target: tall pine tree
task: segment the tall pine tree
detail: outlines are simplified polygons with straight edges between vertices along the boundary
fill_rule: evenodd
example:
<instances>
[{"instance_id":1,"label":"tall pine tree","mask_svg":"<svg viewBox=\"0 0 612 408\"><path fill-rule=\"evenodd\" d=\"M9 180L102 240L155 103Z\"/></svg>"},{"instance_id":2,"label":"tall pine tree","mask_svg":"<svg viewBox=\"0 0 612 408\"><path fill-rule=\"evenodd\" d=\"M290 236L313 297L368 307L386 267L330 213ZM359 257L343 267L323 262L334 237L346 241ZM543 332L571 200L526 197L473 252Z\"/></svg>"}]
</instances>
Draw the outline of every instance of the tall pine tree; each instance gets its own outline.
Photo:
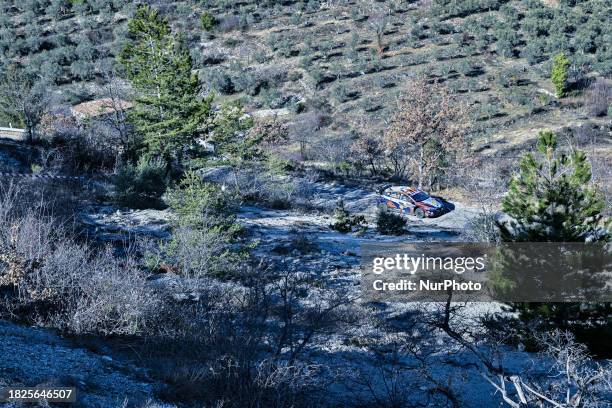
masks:
<instances>
[{"instance_id":1,"label":"tall pine tree","mask_svg":"<svg viewBox=\"0 0 612 408\"><path fill-rule=\"evenodd\" d=\"M508 193L502 203L504 212L512 217L512 222L500 226L504 242L565 242L610 241L610 223L604 222L602 213L604 202L590 185L591 167L584 152L575 150L568 154L558 151L556 135L550 131L542 131L539 136L537 147L538 157L530 153L524 156L520 163L520 171L511 179ZM610 355L608 342L612 333L612 308L610 303L561 303L542 302L538 303L511 303L512 309L517 312L522 320L530 325L534 324L542 330L559 329L571 330L579 340L586 343L593 352L606 356ZM561 282L572 277L558 276L560 270L547 268L555 262L547 263L546 253L537 259L532 259L533 266L547 269L537 272L539 279L546 279L550 283ZM505 276L517 284L524 276ZM510 251L513 258L519 258L520 251ZM576 258L589 257L584 250ZM582 280L583 286L589 280ZM521 262L527 262L524 257Z\"/></svg>"},{"instance_id":2,"label":"tall pine tree","mask_svg":"<svg viewBox=\"0 0 612 408\"><path fill-rule=\"evenodd\" d=\"M200 97L201 88L197 77L193 72L193 62L182 38L172 34L167 20L161 16L156 9L144 5L138 7L135 15L128 25L128 41L120 54L119 59L136 93L135 104L128 116L142 142L144 153L153 156L163 157L169 168L174 160L180 162L185 151L194 144L199 135L204 132L211 116L212 95L205 98Z\"/></svg>"}]
</instances>

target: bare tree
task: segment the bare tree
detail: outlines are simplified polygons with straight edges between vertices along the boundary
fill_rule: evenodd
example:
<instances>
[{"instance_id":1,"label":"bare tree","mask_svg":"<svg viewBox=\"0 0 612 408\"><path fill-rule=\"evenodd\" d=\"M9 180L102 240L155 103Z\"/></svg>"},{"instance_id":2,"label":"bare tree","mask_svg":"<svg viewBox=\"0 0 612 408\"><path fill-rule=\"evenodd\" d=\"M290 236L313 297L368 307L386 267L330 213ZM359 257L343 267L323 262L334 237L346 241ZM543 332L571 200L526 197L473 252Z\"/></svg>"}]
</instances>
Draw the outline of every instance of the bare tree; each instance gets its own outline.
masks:
<instances>
[{"instance_id":1,"label":"bare tree","mask_svg":"<svg viewBox=\"0 0 612 408\"><path fill-rule=\"evenodd\" d=\"M372 136L365 136L360 138L351 146L351 150L354 154L357 161L361 162L364 167L369 166L372 175L376 175L384 165L384 150L380 138Z\"/></svg>"},{"instance_id":2,"label":"bare tree","mask_svg":"<svg viewBox=\"0 0 612 408\"><path fill-rule=\"evenodd\" d=\"M275 294L281 302L273 306L273 311L279 318L279 331L273 334L276 347L276 357L280 357L284 354L290 363L294 363L307 346L320 334L332 331L343 323L352 321L350 306L354 300L345 291L321 289L314 288L312 284L312 278L306 274L289 269L284 272L273 286ZM301 297L306 292L310 299L317 299L308 305Z\"/></svg>"},{"instance_id":3,"label":"bare tree","mask_svg":"<svg viewBox=\"0 0 612 408\"><path fill-rule=\"evenodd\" d=\"M346 176L348 176L350 172L350 164L351 160L350 151L353 141L350 136L345 134L329 137L323 137L312 145L315 152L312 157L316 160L320 160L331 165L333 171L344 171Z\"/></svg>"},{"instance_id":4,"label":"bare tree","mask_svg":"<svg viewBox=\"0 0 612 408\"><path fill-rule=\"evenodd\" d=\"M103 95L108 101L107 107L111 110L110 114L101 116L101 120L112 128L116 133L118 146L116 147L120 156L125 150L129 149L130 137L129 127L126 114L130 104L126 101L128 98L128 89L126 84L115 76L112 72L106 73L106 83L103 89Z\"/></svg>"},{"instance_id":5,"label":"bare tree","mask_svg":"<svg viewBox=\"0 0 612 408\"><path fill-rule=\"evenodd\" d=\"M612 102L612 83L602 78L597 78L589 87L584 98L584 104L586 112L591 116L597 117L598 116L605 116Z\"/></svg>"},{"instance_id":6,"label":"bare tree","mask_svg":"<svg viewBox=\"0 0 612 408\"><path fill-rule=\"evenodd\" d=\"M36 136L36 129L48 109L50 100L50 96L43 81L23 67L18 65L10 65L0 80L0 110L8 117L12 117L21 121L25 127L28 141L30 142L34 140Z\"/></svg>"},{"instance_id":7,"label":"bare tree","mask_svg":"<svg viewBox=\"0 0 612 408\"><path fill-rule=\"evenodd\" d=\"M307 144L313 141L315 135L320 129L322 125L322 115L316 112L311 112L299 116L292 124L289 129L290 139L299 143L300 149L300 154L303 160L306 158L306 150Z\"/></svg>"},{"instance_id":8,"label":"bare tree","mask_svg":"<svg viewBox=\"0 0 612 408\"><path fill-rule=\"evenodd\" d=\"M387 156L391 162L396 177L404 178L408 169L413 166L417 177L418 187L422 188L425 177L429 177L430 186L435 182L436 172L443 170L448 166L448 158L460 152L465 152L463 135L464 129L468 123L465 106L452 98L449 89L436 82L430 84L425 78L421 77L415 79L409 86L404 94L398 101L396 114L384 136L384 143Z\"/></svg>"},{"instance_id":9,"label":"bare tree","mask_svg":"<svg viewBox=\"0 0 612 408\"><path fill-rule=\"evenodd\" d=\"M480 191L477 202L473 203L479 210L479 215L469 220L463 233L464 238L469 242L474 242L499 243L501 239L499 228L497 224L498 214L501 208L501 201L507 185L508 174L504 174L504 167L505 163L502 158L492 161L487 158L478 160L476 159L465 168L461 169L462 177L461 187L466 191Z\"/></svg>"},{"instance_id":10,"label":"bare tree","mask_svg":"<svg viewBox=\"0 0 612 408\"><path fill-rule=\"evenodd\" d=\"M585 346L576 342L571 333L557 330L551 332L535 334L534 337L542 353L541 363L549 365L549 375L544 377L524 371L519 372L511 370L504 366L503 349L506 340L512 336L512 331L504 331L503 336L478 335L469 328L471 324L461 320L457 321L458 311L462 306L452 303L452 294L449 294L441 319L431 322L443 331L458 344L470 352L477 358L481 375L501 396L505 403L512 408L548 406L558 408L593 408L603 406L607 396L612 390L612 369L596 362L590 357Z\"/></svg>"}]
</instances>

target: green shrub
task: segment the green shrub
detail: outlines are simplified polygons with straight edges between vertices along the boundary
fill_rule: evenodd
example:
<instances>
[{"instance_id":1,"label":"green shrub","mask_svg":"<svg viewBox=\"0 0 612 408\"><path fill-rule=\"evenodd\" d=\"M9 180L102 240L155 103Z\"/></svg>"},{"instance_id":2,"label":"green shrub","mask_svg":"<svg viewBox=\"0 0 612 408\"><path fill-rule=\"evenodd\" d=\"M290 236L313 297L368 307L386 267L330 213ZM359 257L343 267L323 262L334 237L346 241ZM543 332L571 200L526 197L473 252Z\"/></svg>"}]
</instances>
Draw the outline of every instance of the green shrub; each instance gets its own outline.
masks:
<instances>
[{"instance_id":1,"label":"green shrub","mask_svg":"<svg viewBox=\"0 0 612 408\"><path fill-rule=\"evenodd\" d=\"M377 229L380 234L387 235L401 235L405 233L404 227L407 221L399 214L390 211L386 209L379 209L377 213L376 223Z\"/></svg>"},{"instance_id":2,"label":"green shrub","mask_svg":"<svg viewBox=\"0 0 612 408\"><path fill-rule=\"evenodd\" d=\"M334 217L335 221L329 226L334 230L338 231L342 233L347 233L357 231L364 231L367 227L366 221L364 216L360 215L351 215L345 207L343 199L340 199L334 212Z\"/></svg>"},{"instance_id":3,"label":"green shrub","mask_svg":"<svg viewBox=\"0 0 612 408\"><path fill-rule=\"evenodd\" d=\"M176 215L175 223L177 227L200 229L216 228L229 229L233 227L235 218L233 215L235 206L226 194L215 184L204 182L199 174L193 172L188 172L178 185L169 190L163 199Z\"/></svg>"},{"instance_id":4,"label":"green shrub","mask_svg":"<svg viewBox=\"0 0 612 408\"><path fill-rule=\"evenodd\" d=\"M250 137L249 130L253 125L253 121L251 117L245 114L243 107L237 102L227 102L222 105L214 120L214 136L212 140L215 145L215 153L226 158L238 160L244 160L252 158L256 156L258 152L257 146L260 141L260 134L255 137Z\"/></svg>"},{"instance_id":5,"label":"green shrub","mask_svg":"<svg viewBox=\"0 0 612 408\"><path fill-rule=\"evenodd\" d=\"M539 63L546 59L544 48L542 44L536 39L531 40L533 41L528 42L526 46L521 50L521 57L525 57L530 65L534 65Z\"/></svg>"},{"instance_id":6,"label":"green shrub","mask_svg":"<svg viewBox=\"0 0 612 408\"><path fill-rule=\"evenodd\" d=\"M538 157L530 153L524 155L520 163L520 171L510 180L509 189L502 203L503 211L515 220L514 230L521 232L503 236L507 241L530 242L583 242L589 237L598 236L601 226L605 204L597 190L590 185L592 175L590 162L584 152L575 150L568 154L558 150L557 135L550 130L540 131L537 147Z\"/></svg>"},{"instance_id":7,"label":"green shrub","mask_svg":"<svg viewBox=\"0 0 612 408\"><path fill-rule=\"evenodd\" d=\"M538 154L526 153L521 160L517 171L509 183L509 190L502 202L502 208L512 221L502 225L501 237L504 242L559 242L563 243L578 242L610 241L610 224L604 217L605 203L600 194L591 184L591 165L585 153L579 150L574 150L567 154L558 148L557 137L551 130L540 132L537 147ZM578 302L542 303L513 303L512 307L519 317L530 326L546 330L553 328L571 331L596 352L607 352L598 339L609 338L612 331L612 322L610 318L610 303L582 303ZM540 282L557 282L559 288L575 281L574 271L567 267L563 272L550 265L556 264L544 257L529 262L529 257L521 257L521 274L510 272L512 268L504 270L497 275L495 285L509 288L515 294L527 287L523 275L530 267L541 271ZM581 273L581 285L587 284L593 288L605 285L605 280L598 280L597 274ZM506 262L515 262L521 254L515 250L501 252L500 257ZM569 248L567 262L589 259L584 250L573 254ZM542 301L548 298L542 289Z\"/></svg>"},{"instance_id":8,"label":"green shrub","mask_svg":"<svg viewBox=\"0 0 612 408\"><path fill-rule=\"evenodd\" d=\"M274 154L269 154L266 158L267 169L271 174L278 175L284 175L293 168L292 162L290 160L284 159Z\"/></svg>"},{"instance_id":9,"label":"green shrub","mask_svg":"<svg viewBox=\"0 0 612 408\"><path fill-rule=\"evenodd\" d=\"M211 31L216 25L217 21L212 14L206 11L206 12L202 13L201 17L200 18L201 28L207 31Z\"/></svg>"},{"instance_id":10,"label":"green shrub","mask_svg":"<svg viewBox=\"0 0 612 408\"><path fill-rule=\"evenodd\" d=\"M506 57L515 57L515 49L520 43L520 37L517 32L513 29L509 27L504 24L499 26L496 31L495 35L497 39L497 49L500 54Z\"/></svg>"},{"instance_id":11,"label":"green shrub","mask_svg":"<svg viewBox=\"0 0 612 408\"><path fill-rule=\"evenodd\" d=\"M178 185L168 191L164 199L175 215L171 240L160 247L157 252L147 253L149 267L153 269L158 268L163 264L174 265L182 276L198 277L206 275L225 275L235 269L247 253L248 248L233 248L236 236L240 233L241 227L235 220L236 203L217 185L203 181L201 176L194 172L188 172Z\"/></svg>"},{"instance_id":12,"label":"green shrub","mask_svg":"<svg viewBox=\"0 0 612 408\"><path fill-rule=\"evenodd\" d=\"M136 166L129 163L120 167L115 178L115 190L113 200L120 205L132 208L158 208L162 206L161 198L166 189L166 170L164 164L161 160L153 160L141 159Z\"/></svg>"}]
</instances>

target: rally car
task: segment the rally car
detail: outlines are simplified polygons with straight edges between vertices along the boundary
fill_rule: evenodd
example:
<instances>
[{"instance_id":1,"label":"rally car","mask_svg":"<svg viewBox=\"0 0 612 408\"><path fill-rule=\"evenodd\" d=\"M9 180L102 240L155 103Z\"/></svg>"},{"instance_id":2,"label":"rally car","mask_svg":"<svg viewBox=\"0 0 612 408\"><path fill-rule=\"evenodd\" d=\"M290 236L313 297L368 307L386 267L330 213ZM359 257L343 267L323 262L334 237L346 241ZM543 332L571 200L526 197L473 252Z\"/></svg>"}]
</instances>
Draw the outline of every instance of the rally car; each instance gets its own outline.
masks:
<instances>
[{"instance_id":1,"label":"rally car","mask_svg":"<svg viewBox=\"0 0 612 408\"><path fill-rule=\"evenodd\" d=\"M380 190L379 204L393 210L397 210L403 214L415 215L420 218L427 218L437 217L447 213L454 209L453 205L439 197L433 197L421 190L405 186L394 186L384 188Z\"/></svg>"}]
</instances>

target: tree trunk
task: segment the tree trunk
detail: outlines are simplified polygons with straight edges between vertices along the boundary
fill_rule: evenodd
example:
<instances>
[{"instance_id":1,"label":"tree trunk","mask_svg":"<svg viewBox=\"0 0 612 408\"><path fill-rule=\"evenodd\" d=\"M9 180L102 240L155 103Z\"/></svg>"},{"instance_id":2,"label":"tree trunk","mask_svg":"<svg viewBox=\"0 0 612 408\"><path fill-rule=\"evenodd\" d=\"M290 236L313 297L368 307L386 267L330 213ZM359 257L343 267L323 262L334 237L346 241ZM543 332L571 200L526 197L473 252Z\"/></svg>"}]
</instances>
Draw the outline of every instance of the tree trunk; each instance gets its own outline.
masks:
<instances>
[{"instance_id":1,"label":"tree trunk","mask_svg":"<svg viewBox=\"0 0 612 408\"><path fill-rule=\"evenodd\" d=\"M31 123L26 116L25 124L26 130L27 143L32 143L34 140L34 128Z\"/></svg>"},{"instance_id":2,"label":"tree trunk","mask_svg":"<svg viewBox=\"0 0 612 408\"><path fill-rule=\"evenodd\" d=\"M423 176L424 156L424 147L422 144L419 148L419 152L418 173L418 189L422 189Z\"/></svg>"},{"instance_id":3,"label":"tree trunk","mask_svg":"<svg viewBox=\"0 0 612 408\"><path fill-rule=\"evenodd\" d=\"M370 160L371 172L372 176L375 176L377 173L375 166L374 160Z\"/></svg>"}]
</instances>

